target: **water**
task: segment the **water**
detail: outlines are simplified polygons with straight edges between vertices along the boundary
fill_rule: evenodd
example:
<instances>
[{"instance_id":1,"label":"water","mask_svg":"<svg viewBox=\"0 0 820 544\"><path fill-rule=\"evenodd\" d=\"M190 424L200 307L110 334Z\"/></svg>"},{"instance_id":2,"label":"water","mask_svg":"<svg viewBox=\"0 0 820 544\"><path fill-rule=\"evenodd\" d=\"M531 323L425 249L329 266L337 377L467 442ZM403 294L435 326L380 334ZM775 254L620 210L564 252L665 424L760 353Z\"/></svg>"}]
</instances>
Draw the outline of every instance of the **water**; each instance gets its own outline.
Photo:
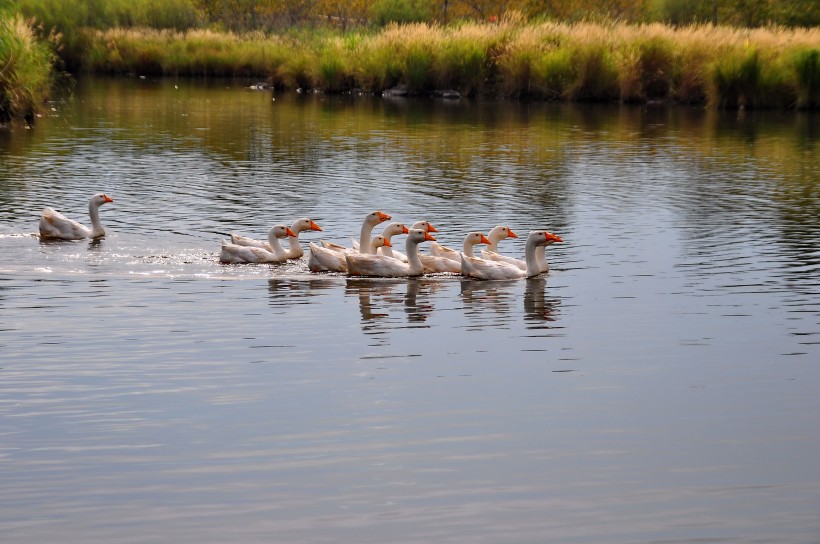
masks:
<instances>
[{"instance_id":1,"label":"water","mask_svg":"<svg viewBox=\"0 0 820 544\"><path fill-rule=\"evenodd\" d=\"M280 95L243 90L239 83L135 80L84 80L29 131L0 134L0 531L4 542L665 542L820 543L820 472L818 466L820 395L820 188L817 116L769 113L721 113L685 109L536 105ZM271 224L309 215L325 229L301 238L349 243L364 215L378 208L407 223L426 218L440 229L439 241L456 247L465 232L506 223L521 233L546 227L566 240L549 248L550 275L520 282L476 282L452 276L381 280L310 274L304 262L278 266L223 266L217 262L219 240L232 231L263 237ZM87 224L86 199L98 190L115 198L101 210L107 236L99 242L42 243L34 236L41 207L50 205ZM523 252L523 238L502 242L501 251L513 255Z\"/></svg>"}]
</instances>

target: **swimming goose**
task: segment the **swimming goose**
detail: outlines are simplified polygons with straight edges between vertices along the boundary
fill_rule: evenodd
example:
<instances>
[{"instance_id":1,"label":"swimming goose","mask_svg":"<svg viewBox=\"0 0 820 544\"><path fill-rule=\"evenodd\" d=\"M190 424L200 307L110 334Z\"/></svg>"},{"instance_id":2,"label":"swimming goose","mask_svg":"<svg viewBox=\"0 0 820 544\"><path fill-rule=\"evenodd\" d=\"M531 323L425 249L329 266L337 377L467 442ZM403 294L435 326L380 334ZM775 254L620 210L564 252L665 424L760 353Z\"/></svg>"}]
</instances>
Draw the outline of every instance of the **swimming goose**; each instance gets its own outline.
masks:
<instances>
[{"instance_id":1,"label":"swimming goose","mask_svg":"<svg viewBox=\"0 0 820 544\"><path fill-rule=\"evenodd\" d=\"M99 209L103 204L114 202L105 193L99 193L92 196L89 201L88 208L92 229L66 217L50 207L46 207L42 212L39 224L39 231L41 238L46 239L74 240L88 238L98 238L104 236L105 232L100 220Z\"/></svg>"},{"instance_id":2,"label":"swimming goose","mask_svg":"<svg viewBox=\"0 0 820 544\"><path fill-rule=\"evenodd\" d=\"M244 246L223 241L219 258L220 262L227 264L243 264L247 263L256 264L266 263L270 264L281 263L287 261L287 254L279 242L280 238L289 237L295 237L295 233L290 228L285 225L276 225L269 230L268 242L273 250L271 251L258 247L248 246Z\"/></svg>"},{"instance_id":3,"label":"swimming goose","mask_svg":"<svg viewBox=\"0 0 820 544\"><path fill-rule=\"evenodd\" d=\"M310 230L315 231L322 231L321 227L309 218L303 217L294 221L290 228L296 236L288 237L289 247L286 253L288 259L299 259L305 254L299 242L299 233ZM267 241L259 240L232 233L231 234L231 243L238 245L256 247L272 251L270 244Z\"/></svg>"},{"instance_id":4,"label":"swimming goose","mask_svg":"<svg viewBox=\"0 0 820 544\"><path fill-rule=\"evenodd\" d=\"M345 256L349 275L355 275L386 277L418 276L424 274L424 266L419 258L418 245L426 240L431 241L436 241L425 229L410 229L406 242L406 250L408 258L407 263L395 258L387 257L382 255L354 254L349 254Z\"/></svg>"},{"instance_id":5,"label":"swimming goose","mask_svg":"<svg viewBox=\"0 0 820 544\"><path fill-rule=\"evenodd\" d=\"M349 268L345 259L348 253L326 248L312 242L309 247L310 249L310 255L308 265L309 269L314 272L347 272ZM370 253L366 254L360 253L350 253L350 255L365 255L376 256L375 254L378 249L384 247L392 247L390 240L383 235L377 235L371 239L369 249Z\"/></svg>"},{"instance_id":6,"label":"swimming goose","mask_svg":"<svg viewBox=\"0 0 820 544\"><path fill-rule=\"evenodd\" d=\"M360 236L358 243L360 248L364 248L365 252L370 250L370 245L372 230L378 224L393 218L391 216L380 211L374 211L366 216L361 227ZM337 244L322 241L321 243L324 248L344 253L351 252L357 252L360 250L355 247L353 249Z\"/></svg>"},{"instance_id":7,"label":"swimming goose","mask_svg":"<svg viewBox=\"0 0 820 544\"><path fill-rule=\"evenodd\" d=\"M505 280L536 276L541 273L540 266L536 256L536 251L539 246L545 246L561 239L548 231L539 230L530 232L525 245L525 254L526 270L522 270L516 265L504 262L473 258L461 254L462 273L466 276L478 279L489 280Z\"/></svg>"},{"instance_id":8,"label":"swimming goose","mask_svg":"<svg viewBox=\"0 0 820 544\"><path fill-rule=\"evenodd\" d=\"M546 257L546 247L555 242L563 242L562 238L550 233L550 239L547 244L536 247L535 253L535 257L540 273L545 273L549 271L549 266ZM482 256L489 260L508 263L516 266L520 269L526 271L527 269L527 264L525 260L515 258L500 254L494 251L482 250Z\"/></svg>"}]
</instances>

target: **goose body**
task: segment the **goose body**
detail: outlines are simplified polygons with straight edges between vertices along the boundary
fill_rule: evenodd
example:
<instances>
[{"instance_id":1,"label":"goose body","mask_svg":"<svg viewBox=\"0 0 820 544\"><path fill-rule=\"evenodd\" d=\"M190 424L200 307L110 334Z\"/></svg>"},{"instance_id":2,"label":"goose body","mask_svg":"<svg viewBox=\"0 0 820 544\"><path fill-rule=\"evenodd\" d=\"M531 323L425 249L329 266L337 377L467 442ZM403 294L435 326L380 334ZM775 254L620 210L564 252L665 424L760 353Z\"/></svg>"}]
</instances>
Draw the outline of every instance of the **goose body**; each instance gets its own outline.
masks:
<instances>
[{"instance_id":1,"label":"goose body","mask_svg":"<svg viewBox=\"0 0 820 544\"><path fill-rule=\"evenodd\" d=\"M406 250L408 258L407 263L395 258L381 255L361 254L346 254L347 269L349 274L366 276L387 277L418 276L424 274L424 266L419 258L418 245L423 242L436 240L428 232L422 229L410 229L406 243Z\"/></svg>"},{"instance_id":2,"label":"goose body","mask_svg":"<svg viewBox=\"0 0 820 544\"><path fill-rule=\"evenodd\" d=\"M311 255L309 261L309 270L316 272L324 271L343 272L348 272L348 266L346 258L349 254L331 250L313 243L310 243L310 249ZM385 247L390 248L392 245L389 239L383 235L377 235L371 239L370 246L368 255L375 256L376 251L380 248ZM362 254L352 253L351 255L366 255Z\"/></svg>"},{"instance_id":3,"label":"goose body","mask_svg":"<svg viewBox=\"0 0 820 544\"><path fill-rule=\"evenodd\" d=\"M68 218L50 207L46 207L43 211L39 223L39 235L44 239L77 240L87 238L98 238L104 236L105 232L100 220L99 207L106 203L114 201L104 193L99 193L92 196L88 205L91 229L74 220Z\"/></svg>"},{"instance_id":4,"label":"goose body","mask_svg":"<svg viewBox=\"0 0 820 544\"><path fill-rule=\"evenodd\" d=\"M312 220L308 218L299 218L293 222L290 228L296 236L288 237L289 247L286 251L287 259L299 259L304 255L304 251L299 242L299 234L304 231L322 231L321 227ZM238 245L262 248L272 253L273 250L269 242L231 233L231 243Z\"/></svg>"},{"instance_id":5,"label":"goose body","mask_svg":"<svg viewBox=\"0 0 820 544\"><path fill-rule=\"evenodd\" d=\"M279 242L279 238L290 237L294 237L295 233L288 227L284 225L276 225L270 229L269 233L268 242L273 251L259 247L251 246L245 246L226 242L222 242L220 254L219 258L220 262L227 264L244 264L281 263L287 261L287 254Z\"/></svg>"},{"instance_id":6,"label":"goose body","mask_svg":"<svg viewBox=\"0 0 820 544\"><path fill-rule=\"evenodd\" d=\"M559 237L546 231L531 231L525 245L525 255L526 269L522 270L518 266L506 262L472 258L462 254L461 258L462 272L465 276L485 280L508 280L535 276L542 273L535 251L540 247L545 246L557 241L562 241Z\"/></svg>"}]
</instances>

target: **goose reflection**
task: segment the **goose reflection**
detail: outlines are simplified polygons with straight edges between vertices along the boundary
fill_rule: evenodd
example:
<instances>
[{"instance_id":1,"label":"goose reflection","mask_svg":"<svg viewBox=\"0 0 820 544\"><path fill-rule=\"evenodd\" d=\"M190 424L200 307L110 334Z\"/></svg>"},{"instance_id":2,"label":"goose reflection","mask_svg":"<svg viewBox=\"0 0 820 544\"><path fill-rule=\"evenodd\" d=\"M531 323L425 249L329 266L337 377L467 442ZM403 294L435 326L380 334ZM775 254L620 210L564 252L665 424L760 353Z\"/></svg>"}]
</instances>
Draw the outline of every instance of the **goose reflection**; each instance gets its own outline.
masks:
<instances>
[{"instance_id":1,"label":"goose reflection","mask_svg":"<svg viewBox=\"0 0 820 544\"><path fill-rule=\"evenodd\" d=\"M382 328L380 323L395 325L392 321L389 310L393 307L401 307L408 322L415 325L424 324L435 308L429 301L429 297L437 288L437 282L427 280L420 278L394 279L355 278L347 278L346 295L357 296L363 328L366 331Z\"/></svg>"},{"instance_id":2,"label":"goose reflection","mask_svg":"<svg viewBox=\"0 0 820 544\"><path fill-rule=\"evenodd\" d=\"M515 299L514 290L515 286L519 285L519 281L515 280L495 281L478 281L464 278L461 282L460 296L462 300L465 314L468 318L483 320L488 325L497 323L494 317L509 316ZM487 320L485 314L493 313L493 319Z\"/></svg>"},{"instance_id":3,"label":"goose reflection","mask_svg":"<svg viewBox=\"0 0 820 544\"><path fill-rule=\"evenodd\" d=\"M515 313L513 309L517 306L521 282L517 280L488 282L484 281L462 280L460 294L465 315L470 319L478 322L479 326L506 326L508 320L498 318L508 318ZM524 279L524 319L530 328L542 327L546 324L556 321L560 299L556 297L548 297L546 293L547 285L546 277Z\"/></svg>"},{"instance_id":4,"label":"goose reflection","mask_svg":"<svg viewBox=\"0 0 820 544\"><path fill-rule=\"evenodd\" d=\"M339 283L331 278L313 278L307 279L276 278L268 280L269 304L272 306L288 306L294 304L308 304L314 302L313 298L321 294L322 291L326 291L337 287Z\"/></svg>"},{"instance_id":5,"label":"goose reflection","mask_svg":"<svg viewBox=\"0 0 820 544\"><path fill-rule=\"evenodd\" d=\"M529 328L544 327L543 323L551 323L557 320L558 307L560 303L560 299L556 297L546 297L547 280L545 278L537 277L527 279L525 284L524 301L524 318ZM547 324L545 328L551 328L552 325Z\"/></svg>"}]
</instances>

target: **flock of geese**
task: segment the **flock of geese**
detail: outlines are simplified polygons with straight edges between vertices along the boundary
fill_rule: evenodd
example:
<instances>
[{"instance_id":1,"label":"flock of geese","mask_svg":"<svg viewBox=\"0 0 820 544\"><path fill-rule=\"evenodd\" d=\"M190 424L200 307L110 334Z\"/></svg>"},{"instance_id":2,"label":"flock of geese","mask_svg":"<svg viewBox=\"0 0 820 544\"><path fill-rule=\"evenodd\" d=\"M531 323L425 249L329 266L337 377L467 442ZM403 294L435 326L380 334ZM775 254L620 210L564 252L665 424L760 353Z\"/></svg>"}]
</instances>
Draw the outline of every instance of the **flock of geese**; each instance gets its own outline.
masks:
<instances>
[{"instance_id":1,"label":"flock of geese","mask_svg":"<svg viewBox=\"0 0 820 544\"><path fill-rule=\"evenodd\" d=\"M358 240L352 240L351 248L323 241L309 244L308 268L313 272L338 272L356 276L395 277L417 276L434 273L451 273L484 280L505 280L537 276L548 271L545 248L554 243L563 241L560 237L545 230L532 230L526 239L524 259L513 258L498 253L497 246L501 240L518 237L508 226L496 226L486 235L481 232L470 232L465 236L462 251L438 244L432 234L438 230L427 221L419 221L409 227L397 222L389 222L378 236L371 233L377 225L392 220L391 216L380 211L375 211L365 216ZM267 240L259 240L231 233L231 242L222 241L219 261L228 264L253 263L282 263L288 260L301 259L305 253L299 242L299 233L306 231L322 231L321 227L309 218L299 218L291 226L275 225L270 229ZM105 233L100 220L99 207L114 200L105 194L99 193L91 197L89 204L90 228L68 218L51 208L44 208L38 225L41 238L71 240L102 237ZM393 248L392 236L407 234L404 254ZM430 241L430 255L420 253L419 244ZM489 248L481 250L479 258L473 247L485 243ZM282 247L282 239L288 239L288 249Z\"/></svg>"}]
</instances>

